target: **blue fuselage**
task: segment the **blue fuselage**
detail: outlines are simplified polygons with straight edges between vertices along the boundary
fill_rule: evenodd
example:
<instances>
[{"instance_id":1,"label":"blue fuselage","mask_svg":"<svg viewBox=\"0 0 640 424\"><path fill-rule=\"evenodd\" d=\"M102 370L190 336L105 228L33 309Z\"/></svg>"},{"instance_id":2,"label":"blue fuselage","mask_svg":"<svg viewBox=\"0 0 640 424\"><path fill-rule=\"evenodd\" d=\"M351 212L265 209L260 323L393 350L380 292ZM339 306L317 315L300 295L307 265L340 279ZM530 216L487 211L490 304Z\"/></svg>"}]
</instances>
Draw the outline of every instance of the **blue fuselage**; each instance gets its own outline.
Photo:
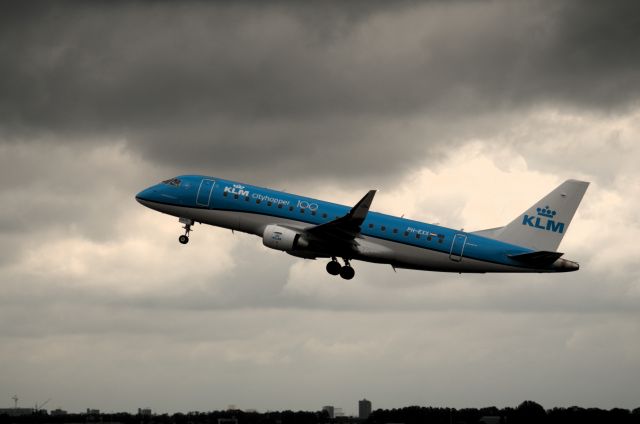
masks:
<instances>
[{"instance_id":1,"label":"blue fuselage","mask_svg":"<svg viewBox=\"0 0 640 424\"><path fill-rule=\"evenodd\" d=\"M367 214L353 248L338 247L333 251L330 243L322 243L315 247L286 251L292 255L311 259L336 256L379 263L387 263L397 268L458 272L552 272L571 271L577 269L573 262L562 259L544 266L533 266L514 260L513 256L532 252L532 249L503 242L475 234L371 211ZM213 177L186 175L155 185L139 193L135 198L145 206L181 218L240 231L264 237L265 228L270 225L278 225L303 233L310 228L330 222L348 214L351 207L325 201Z\"/></svg>"}]
</instances>

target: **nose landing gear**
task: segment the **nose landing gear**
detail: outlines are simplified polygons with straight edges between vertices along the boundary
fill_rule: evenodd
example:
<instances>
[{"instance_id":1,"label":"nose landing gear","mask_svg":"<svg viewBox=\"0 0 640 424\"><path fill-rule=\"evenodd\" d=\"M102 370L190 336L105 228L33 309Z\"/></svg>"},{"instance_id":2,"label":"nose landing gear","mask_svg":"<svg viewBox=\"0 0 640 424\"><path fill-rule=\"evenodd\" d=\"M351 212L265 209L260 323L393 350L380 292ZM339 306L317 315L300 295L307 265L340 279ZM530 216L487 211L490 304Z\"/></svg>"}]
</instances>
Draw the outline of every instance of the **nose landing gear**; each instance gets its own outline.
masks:
<instances>
[{"instance_id":1,"label":"nose landing gear","mask_svg":"<svg viewBox=\"0 0 640 424\"><path fill-rule=\"evenodd\" d=\"M334 275L340 275L344 279L349 280L353 278L355 274L355 270L350 266L349 259L344 258L345 264L344 266L341 266L337 259L333 256L332 259L326 266L326 269L329 274Z\"/></svg>"},{"instance_id":2,"label":"nose landing gear","mask_svg":"<svg viewBox=\"0 0 640 424\"><path fill-rule=\"evenodd\" d=\"M179 222L185 224L182 228L186 230L184 235L180 235L178 239L181 244L187 244L189 241L189 234L191 231L191 227L194 223L195 222L191 219L185 218L179 218Z\"/></svg>"}]
</instances>

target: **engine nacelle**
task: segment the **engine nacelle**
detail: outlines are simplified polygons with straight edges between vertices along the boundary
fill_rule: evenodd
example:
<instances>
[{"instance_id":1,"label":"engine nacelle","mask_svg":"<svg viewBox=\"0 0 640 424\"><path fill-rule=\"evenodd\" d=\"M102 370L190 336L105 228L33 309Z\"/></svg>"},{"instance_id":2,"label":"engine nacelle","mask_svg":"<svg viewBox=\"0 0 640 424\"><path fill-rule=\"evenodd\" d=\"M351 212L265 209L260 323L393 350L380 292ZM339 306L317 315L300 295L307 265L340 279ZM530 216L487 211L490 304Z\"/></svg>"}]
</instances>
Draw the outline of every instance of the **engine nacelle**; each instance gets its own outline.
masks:
<instances>
[{"instance_id":1,"label":"engine nacelle","mask_svg":"<svg viewBox=\"0 0 640 424\"><path fill-rule=\"evenodd\" d=\"M267 247L278 250L285 251L291 251L308 247L308 243L302 236L302 235L293 230L274 224L266 226L263 235L263 244Z\"/></svg>"}]
</instances>

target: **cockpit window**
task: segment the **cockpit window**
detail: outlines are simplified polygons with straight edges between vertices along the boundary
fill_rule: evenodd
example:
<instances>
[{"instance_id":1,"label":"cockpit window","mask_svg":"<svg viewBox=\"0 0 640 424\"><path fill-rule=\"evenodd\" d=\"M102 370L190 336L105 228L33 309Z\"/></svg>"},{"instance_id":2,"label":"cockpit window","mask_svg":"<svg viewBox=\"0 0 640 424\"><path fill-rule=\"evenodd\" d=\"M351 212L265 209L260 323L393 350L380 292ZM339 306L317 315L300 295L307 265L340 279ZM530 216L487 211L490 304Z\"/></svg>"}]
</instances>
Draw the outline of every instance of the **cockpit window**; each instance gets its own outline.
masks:
<instances>
[{"instance_id":1,"label":"cockpit window","mask_svg":"<svg viewBox=\"0 0 640 424\"><path fill-rule=\"evenodd\" d=\"M177 178L173 178L161 182L164 184L165 184L176 187L179 187L181 183L181 180Z\"/></svg>"}]
</instances>

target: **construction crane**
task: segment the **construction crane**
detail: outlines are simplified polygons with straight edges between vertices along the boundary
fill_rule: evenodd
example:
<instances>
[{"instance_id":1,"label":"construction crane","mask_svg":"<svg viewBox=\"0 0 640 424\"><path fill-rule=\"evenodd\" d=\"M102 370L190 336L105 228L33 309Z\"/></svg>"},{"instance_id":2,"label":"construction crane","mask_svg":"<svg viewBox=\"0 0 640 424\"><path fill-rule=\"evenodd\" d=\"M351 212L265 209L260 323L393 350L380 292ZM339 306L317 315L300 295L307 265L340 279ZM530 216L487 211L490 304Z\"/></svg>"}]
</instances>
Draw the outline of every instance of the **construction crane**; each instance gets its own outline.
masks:
<instances>
[{"instance_id":1,"label":"construction crane","mask_svg":"<svg viewBox=\"0 0 640 424\"><path fill-rule=\"evenodd\" d=\"M42 403L38 405L36 402L35 409L36 412L41 409L48 403L50 402L51 398L48 399Z\"/></svg>"}]
</instances>

